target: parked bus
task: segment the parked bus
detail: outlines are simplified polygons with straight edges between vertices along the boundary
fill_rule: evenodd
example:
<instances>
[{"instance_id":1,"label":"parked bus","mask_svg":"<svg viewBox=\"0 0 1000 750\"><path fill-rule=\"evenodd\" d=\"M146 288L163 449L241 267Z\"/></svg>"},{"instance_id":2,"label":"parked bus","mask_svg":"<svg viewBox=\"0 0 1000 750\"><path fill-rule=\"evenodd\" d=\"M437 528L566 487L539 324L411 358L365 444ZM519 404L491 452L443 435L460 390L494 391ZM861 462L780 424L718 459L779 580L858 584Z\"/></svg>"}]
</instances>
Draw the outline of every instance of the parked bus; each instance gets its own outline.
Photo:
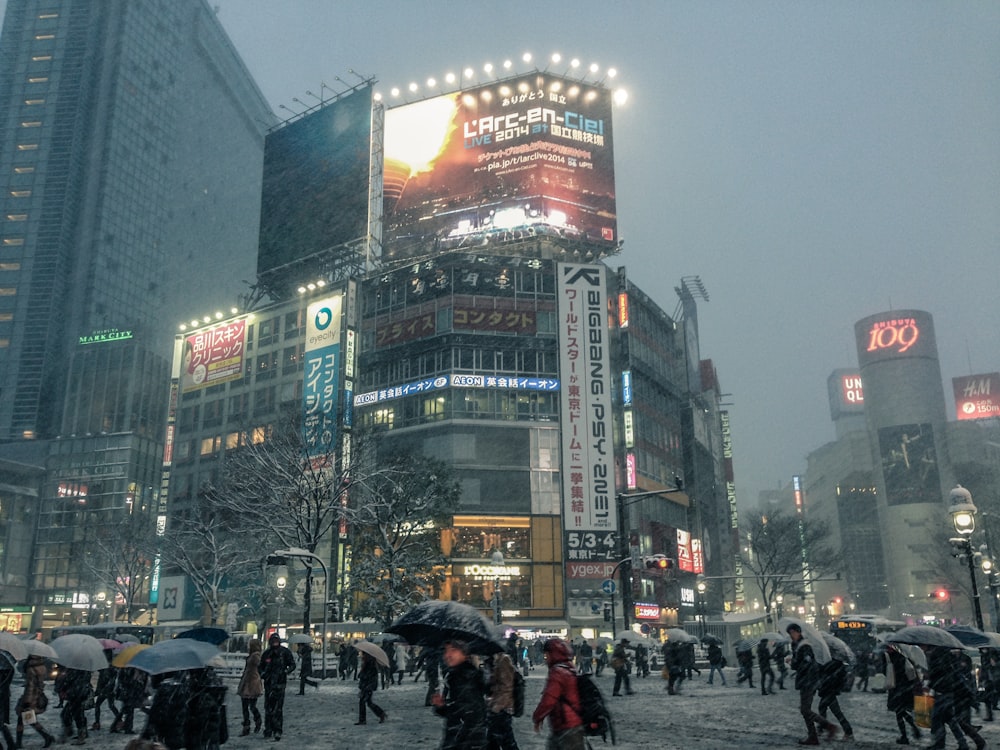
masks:
<instances>
[{"instance_id":1,"label":"parked bus","mask_svg":"<svg viewBox=\"0 0 1000 750\"><path fill-rule=\"evenodd\" d=\"M116 640L121 640L120 636L130 636L126 640L136 640L141 643L150 644L154 641L154 627L114 622L103 623L88 625L60 626L52 628L49 640L54 640L61 636L74 633L78 633L90 635L96 638L104 638Z\"/></svg>"},{"instance_id":2,"label":"parked bus","mask_svg":"<svg viewBox=\"0 0 1000 750\"><path fill-rule=\"evenodd\" d=\"M859 658L864 654L870 654L883 639L885 635L897 631L906 626L906 622L890 620L877 615L847 615L834 618L830 624L830 633L845 642Z\"/></svg>"}]
</instances>

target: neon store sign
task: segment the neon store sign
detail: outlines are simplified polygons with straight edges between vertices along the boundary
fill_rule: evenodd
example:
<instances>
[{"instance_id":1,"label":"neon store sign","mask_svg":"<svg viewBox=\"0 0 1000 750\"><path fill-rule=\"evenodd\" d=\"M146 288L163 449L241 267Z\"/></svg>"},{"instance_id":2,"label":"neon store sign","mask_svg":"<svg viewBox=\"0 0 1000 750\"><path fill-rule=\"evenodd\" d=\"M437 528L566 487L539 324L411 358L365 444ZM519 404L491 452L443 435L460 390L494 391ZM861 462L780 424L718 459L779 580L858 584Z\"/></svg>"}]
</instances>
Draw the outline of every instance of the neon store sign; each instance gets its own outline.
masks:
<instances>
[{"instance_id":1,"label":"neon store sign","mask_svg":"<svg viewBox=\"0 0 1000 750\"><path fill-rule=\"evenodd\" d=\"M898 354L904 353L918 342L920 331L914 318L905 319L895 319L874 323L870 331L867 352L874 352L890 350Z\"/></svg>"}]
</instances>

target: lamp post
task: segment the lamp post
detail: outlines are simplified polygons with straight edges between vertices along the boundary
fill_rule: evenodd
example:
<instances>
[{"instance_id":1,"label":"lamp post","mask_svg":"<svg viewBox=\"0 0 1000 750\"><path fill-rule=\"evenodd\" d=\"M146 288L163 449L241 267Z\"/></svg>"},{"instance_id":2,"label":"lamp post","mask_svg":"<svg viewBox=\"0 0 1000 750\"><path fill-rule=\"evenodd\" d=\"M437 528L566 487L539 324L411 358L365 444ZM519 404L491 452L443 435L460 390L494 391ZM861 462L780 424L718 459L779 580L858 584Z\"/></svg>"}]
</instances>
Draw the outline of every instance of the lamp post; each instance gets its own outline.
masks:
<instances>
[{"instance_id":1,"label":"lamp post","mask_svg":"<svg viewBox=\"0 0 1000 750\"><path fill-rule=\"evenodd\" d=\"M499 626L502 622L502 615L501 580L498 568L503 567L505 563L503 555L500 550L494 550L491 555L491 565L495 568L494 589L491 601L494 614L494 624Z\"/></svg>"},{"instance_id":2,"label":"lamp post","mask_svg":"<svg viewBox=\"0 0 1000 750\"><path fill-rule=\"evenodd\" d=\"M697 609L699 616L699 624L700 622L699 633L700 637L704 638L706 629L705 616L705 596L707 585L704 581L699 581L696 585L697 595L698 599L697 604Z\"/></svg>"},{"instance_id":3,"label":"lamp post","mask_svg":"<svg viewBox=\"0 0 1000 750\"><path fill-rule=\"evenodd\" d=\"M274 556L293 557L314 560L321 567L324 577L324 593L322 641L322 659L323 679L326 679L326 666L327 646L326 637L329 603L329 578L326 566L321 558L313 553L301 548L290 548L282 550L276 550L273 554Z\"/></svg>"},{"instance_id":4,"label":"lamp post","mask_svg":"<svg viewBox=\"0 0 1000 750\"><path fill-rule=\"evenodd\" d=\"M783 594L778 594L775 598L778 621L782 619L783 613Z\"/></svg>"},{"instance_id":5,"label":"lamp post","mask_svg":"<svg viewBox=\"0 0 1000 750\"><path fill-rule=\"evenodd\" d=\"M949 511L952 516L955 529L960 536L949 540L955 550L959 551L958 555L960 559L964 557L967 564L970 576L974 611L977 627L984 631L984 625L979 592L975 572L975 564L971 541L971 536L975 529L975 516L977 509L972 500L971 492L959 485L950 491L949 497L950 503Z\"/></svg>"},{"instance_id":6,"label":"lamp post","mask_svg":"<svg viewBox=\"0 0 1000 750\"><path fill-rule=\"evenodd\" d=\"M287 569L283 566L279 566L276 576L275 583L278 593L276 598L277 608L275 627L275 631L277 634L280 628L281 612L281 607L284 601L284 594L287 583Z\"/></svg>"},{"instance_id":7,"label":"lamp post","mask_svg":"<svg viewBox=\"0 0 1000 750\"><path fill-rule=\"evenodd\" d=\"M981 565L983 572L987 575L990 598L992 602L992 615L994 630L1000 634L1000 605L998 605L997 592L1000 587L995 562L989 553L988 545L981 545L980 549L983 554Z\"/></svg>"}]
</instances>

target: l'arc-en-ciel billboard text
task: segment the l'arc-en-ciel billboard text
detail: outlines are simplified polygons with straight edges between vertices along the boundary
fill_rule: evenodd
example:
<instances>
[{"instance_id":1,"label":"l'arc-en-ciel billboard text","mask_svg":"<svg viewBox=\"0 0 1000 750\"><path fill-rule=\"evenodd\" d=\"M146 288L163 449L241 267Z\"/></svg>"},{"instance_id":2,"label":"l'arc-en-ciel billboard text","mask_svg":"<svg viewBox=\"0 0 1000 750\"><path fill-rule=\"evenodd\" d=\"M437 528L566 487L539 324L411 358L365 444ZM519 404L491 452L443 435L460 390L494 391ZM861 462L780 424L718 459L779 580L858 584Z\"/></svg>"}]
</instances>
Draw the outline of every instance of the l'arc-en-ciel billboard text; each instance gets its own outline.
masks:
<instances>
[{"instance_id":1,"label":"l'arc-en-ciel billboard text","mask_svg":"<svg viewBox=\"0 0 1000 750\"><path fill-rule=\"evenodd\" d=\"M394 257L549 235L614 246L617 233L612 139L612 96L605 88L541 73L533 73L466 90L458 91L388 110L385 115L384 176L385 254Z\"/></svg>"}]
</instances>

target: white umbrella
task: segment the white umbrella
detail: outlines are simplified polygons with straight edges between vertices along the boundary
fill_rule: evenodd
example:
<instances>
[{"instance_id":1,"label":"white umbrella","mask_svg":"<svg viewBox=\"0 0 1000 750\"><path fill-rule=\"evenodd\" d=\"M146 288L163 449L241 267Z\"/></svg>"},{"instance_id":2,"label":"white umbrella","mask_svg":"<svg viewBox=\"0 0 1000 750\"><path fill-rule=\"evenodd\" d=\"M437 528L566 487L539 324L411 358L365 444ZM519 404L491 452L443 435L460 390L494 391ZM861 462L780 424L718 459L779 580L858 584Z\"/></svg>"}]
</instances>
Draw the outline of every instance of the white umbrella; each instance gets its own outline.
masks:
<instances>
[{"instance_id":1,"label":"white umbrella","mask_svg":"<svg viewBox=\"0 0 1000 750\"><path fill-rule=\"evenodd\" d=\"M852 665L856 663L855 655L853 651L844 641L829 633L823 632L822 636L830 651L831 657L847 665Z\"/></svg>"},{"instance_id":2,"label":"white umbrella","mask_svg":"<svg viewBox=\"0 0 1000 750\"><path fill-rule=\"evenodd\" d=\"M829 648L824 640L822 632L807 622L796 618L782 617L778 623L778 629L787 633L788 626L794 624L800 628L803 638L812 649L816 662L820 664L824 664L829 661L831 657Z\"/></svg>"},{"instance_id":3,"label":"white umbrella","mask_svg":"<svg viewBox=\"0 0 1000 750\"><path fill-rule=\"evenodd\" d=\"M300 633L291 635L288 640L288 644L305 644L312 645L315 641L312 635Z\"/></svg>"},{"instance_id":4,"label":"white umbrella","mask_svg":"<svg viewBox=\"0 0 1000 750\"><path fill-rule=\"evenodd\" d=\"M389 666L389 658L383 649L377 645L369 641L359 641L353 644L356 649L370 655L381 665L387 667Z\"/></svg>"},{"instance_id":5,"label":"white umbrella","mask_svg":"<svg viewBox=\"0 0 1000 750\"><path fill-rule=\"evenodd\" d=\"M15 661L20 661L27 658L28 652L25 646L25 641L8 632L0 632L0 650L7 652L13 657Z\"/></svg>"},{"instance_id":6,"label":"white umbrella","mask_svg":"<svg viewBox=\"0 0 1000 750\"><path fill-rule=\"evenodd\" d=\"M94 637L89 635L76 633L65 635L55 639L51 644L57 655L52 660L65 667L90 672L102 670L109 666L108 661L104 653L104 646Z\"/></svg>"},{"instance_id":7,"label":"white umbrella","mask_svg":"<svg viewBox=\"0 0 1000 750\"><path fill-rule=\"evenodd\" d=\"M27 656L38 656L44 658L55 660L58 655L56 651L49 645L35 639L31 639L22 641L27 652Z\"/></svg>"}]
</instances>

